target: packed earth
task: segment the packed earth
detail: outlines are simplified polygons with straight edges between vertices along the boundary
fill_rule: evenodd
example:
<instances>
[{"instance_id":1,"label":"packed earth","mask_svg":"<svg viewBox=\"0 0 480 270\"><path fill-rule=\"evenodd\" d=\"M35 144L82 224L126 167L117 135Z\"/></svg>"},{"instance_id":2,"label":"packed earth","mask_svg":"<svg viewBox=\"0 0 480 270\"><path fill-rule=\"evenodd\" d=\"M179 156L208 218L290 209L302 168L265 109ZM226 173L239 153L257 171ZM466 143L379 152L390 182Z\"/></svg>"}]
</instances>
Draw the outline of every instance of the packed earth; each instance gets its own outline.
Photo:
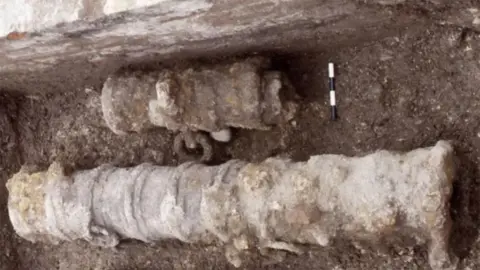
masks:
<instances>
[{"instance_id":1,"label":"packed earth","mask_svg":"<svg viewBox=\"0 0 480 270\"><path fill-rule=\"evenodd\" d=\"M258 52L272 59L276 69L286 73L297 91L299 108L295 118L268 131L235 129L230 143L214 142L212 164L218 164L234 159L256 162L272 156L288 157L299 162L317 154L342 154L350 156L362 156L379 149L405 151L433 145L440 139L449 140L454 147L458 171L451 206L454 227L451 242L452 253L460 258L459 269L480 269L480 243L477 239L480 228L480 150L480 34L473 29L435 23L392 32L378 40L350 43L327 50L296 50L292 52ZM149 162L159 165L177 165L184 161L173 152L172 146L175 134L163 128L154 129L142 134L133 133L122 136L115 135L105 124L101 113L100 96L103 83L109 74L109 70L102 74L93 74L88 80L71 83L68 78L54 78L52 88L66 88L61 91L38 91L33 84L17 85L21 92L16 89L3 89L0 99L0 234L0 269L235 269L226 260L222 250L215 245L207 246L168 241L150 244L133 241L123 242L114 249L93 247L81 241L56 245L39 243L33 244L18 237L10 225L6 207L7 193L4 183L23 165L33 166L44 169L54 161L59 161L72 170L87 169L107 163L123 166L137 165L143 162ZM366 245L358 246L349 241L337 239L331 247L307 247L308 252L298 255L277 251L265 254L251 250L241 269L429 269L426 246L401 247L397 245L371 246ZM328 78L327 65L330 61L336 64L336 78L338 119L331 122L328 94ZM133 70L152 70L160 63L154 62L124 66ZM161 64L172 65L188 65L189 61L215 62L222 59L184 59Z\"/></svg>"}]
</instances>

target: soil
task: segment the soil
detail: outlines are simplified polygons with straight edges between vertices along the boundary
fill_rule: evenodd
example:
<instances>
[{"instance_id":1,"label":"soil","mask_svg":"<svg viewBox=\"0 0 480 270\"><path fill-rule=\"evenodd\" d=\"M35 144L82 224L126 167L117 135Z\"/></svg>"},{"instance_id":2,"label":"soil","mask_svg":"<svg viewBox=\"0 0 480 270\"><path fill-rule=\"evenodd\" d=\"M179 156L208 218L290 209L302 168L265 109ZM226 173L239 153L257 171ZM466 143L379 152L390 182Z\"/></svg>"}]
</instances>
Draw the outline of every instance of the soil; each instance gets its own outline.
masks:
<instances>
[{"instance_id":1,"label":"soil","mask_svg":"<svg viewBox=\"0 0 480 270\"><path fill-rule=\"evenodd\" d=\"M286 156L296 160L305 160L311 155L328 153L351 155L364 155L379 149L406 151L432 145L439 139L451 140L456 150L458 169L451 209L455 224L451 242L452 252L461 258L460 269L480 269L480 244L477 240L480 222L479 175L480 152L480 35L472 30L432 24L425 27L397 32L384 39L323 51L309 50L292 54L282 53L270 53L277 68L287 73L301 98L301 108L295 119L286 125L276 127L268 131L234 130L234 141L227 144L215 143L214 164L235 158L250 161L258 161L274 155ZM114 135L104 124L98 109L101 86L106 74L100 74L80 87L50 94L9 92L0 96L0 181L0 242L4 248L0 255L0 269L234 269L225 259L222 250L215 246L192 245L169 241L152 245L136 242L124 242L115 250L92 247L83 242L65 243L58 246L26 242L15 235L9 223L6 208L7 193L3 185L8 178L24 164L45 167L54 160L60 160L72 169L90 168L105 163L127 166L147 161L167 165L175 165L181 162L172 152L173 134L161 128L145 134L132 134L122 137ZM244 260L244 269L428 269L425 246L380 248L358 247L339 238L331 248L308 247L308 252L300 256L277 252L267 255L262 255L253 250ZM331 122L328 101L327 64L330 60L337 64L337 98L339 119Z\"/></svg>"}]
</instances>

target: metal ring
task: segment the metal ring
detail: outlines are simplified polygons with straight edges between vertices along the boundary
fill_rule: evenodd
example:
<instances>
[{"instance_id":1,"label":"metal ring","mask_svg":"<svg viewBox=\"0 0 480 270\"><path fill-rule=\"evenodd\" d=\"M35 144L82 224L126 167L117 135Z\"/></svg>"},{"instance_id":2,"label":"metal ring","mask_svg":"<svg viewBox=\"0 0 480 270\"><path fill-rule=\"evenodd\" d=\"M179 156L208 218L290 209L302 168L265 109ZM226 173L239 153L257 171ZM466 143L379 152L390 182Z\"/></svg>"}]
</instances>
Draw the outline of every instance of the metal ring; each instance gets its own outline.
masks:
<instances>
[{"instance_id":1,"label":"metal ring","mask_svg":"<svg viewBox=\"0 0 480 270\"><path fill-rule=\"evenodd\" d=\"M203 152L201 157L199 158L196 156L191 154L187 149L186 136L188 135L185 133L178 133L174 140L174 152L181 157L186 157L190 160L198 160L202 162L207 162L211 160L213 156L213 148L210 140L208 136L202 133L193 133L192 138L195 144L199 144Z\"/></svg>"}]
</instances>

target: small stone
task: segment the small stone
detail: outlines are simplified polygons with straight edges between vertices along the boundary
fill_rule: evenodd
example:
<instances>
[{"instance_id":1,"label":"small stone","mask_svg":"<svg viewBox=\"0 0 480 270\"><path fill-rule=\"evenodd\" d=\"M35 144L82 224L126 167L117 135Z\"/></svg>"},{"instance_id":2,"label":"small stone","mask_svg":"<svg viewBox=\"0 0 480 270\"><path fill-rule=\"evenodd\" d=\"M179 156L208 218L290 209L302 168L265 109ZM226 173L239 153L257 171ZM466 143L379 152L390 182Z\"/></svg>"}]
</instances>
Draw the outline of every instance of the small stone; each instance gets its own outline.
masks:
<instances>
[{"instance_id":1,"label":"small stone","mask_svg":"<svg viewBox=\"0 0 480 270\"><path fill-rule=\"evenodd\" d=\"M476 25L480 24L480 18L479 17L475 17L472 23L474 24L472 25Z\"/></svg>"},{"instance_id":2,"label":"small stone","mask_svg":"<svg viewBox=\"0 0 480 270\"><path fill-rule=\"evenodd\" d=\"M435 5L441 5L446 3L448 1L444 0L428 0L429 2Z\"/></svg>"},{"instance_id":3,"label":"small stone","mask_svg":"<svg viewBox=\"0 0 480 270\"><path fill-rule=\"evenodd\" d=\"M249 248L248 240L245 235L241 235L233 240L233 244L236 249L239 250L245 250Z\"/></svg>"},{"instance_id":4,"label":"small stone","mask_svg":"<svg viewBox=\"0 0 480 270\"><path fill-rule=\"evenodd\" d=\"M228 128L218 131L212 132L210 132L210 136L215 140L221 142L228 142L230 141L232 136L231 132L232 131Z\"/></svg>"},{"instance_id":5,"label":"small stone","mask_svg":"<svg viewBox=\"0 0 480 270\"><path fill-rule=\"evenodd\" d=\"M225 255L227 259L234 267L238 268L242 265L242 261L239 255L239 251L237 250L232 246L226 246L225 251Z\"/></svg>"},{"instance_id":6,"label":"small stone","mask_svg":"<svg viewBox=\"0 0 480 270\"><path fill-rule=\"evenodd\" d=\"M405 0L377 0L376 2L381 5L395 5L400 4L405 2Z\"/></svg>"},{"instance_id":7,"label":"small stone","mask_svg":"<svg viewBox=\"0 0 480 270\"><path fill-rule=\"evenodd\" d=\"M387 61L393 59L393 53L390 51L385 51L380 54L380 61Z\"/></svg>"}]
</instances>

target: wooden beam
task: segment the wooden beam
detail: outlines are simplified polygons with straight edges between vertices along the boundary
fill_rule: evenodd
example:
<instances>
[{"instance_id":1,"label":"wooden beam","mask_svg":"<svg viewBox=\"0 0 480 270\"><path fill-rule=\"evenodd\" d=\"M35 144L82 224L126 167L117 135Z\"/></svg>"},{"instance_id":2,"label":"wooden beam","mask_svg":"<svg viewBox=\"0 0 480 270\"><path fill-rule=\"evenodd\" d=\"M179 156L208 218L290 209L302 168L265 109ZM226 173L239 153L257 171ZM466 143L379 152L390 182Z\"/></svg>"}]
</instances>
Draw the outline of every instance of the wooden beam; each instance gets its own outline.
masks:
<instances>
[{"instance_id":1,"label":"wooden beam","mask_svg":"<svg viewBox=\"0 0 480 270\"><path fill-rule=\"evenodd\" d=\"M398 24L399 20L395 20L400 16L407 16L406 23L411 24L419 20L415 15L400 15L375 6L366 6L351 0L202 0L166 0L158 4L145 9L136 10L115 14L93 21L78 21L61 25L33 33L29 33L23 38L15 40L4 39L0 40L0 86L7 87L14 86L16 81L30 79L37 82L43 79L33 74L59 74L67 75L83 65L92 72L99 69L114 69L123 63L143 59L161 59L181 55L197 56L212 52L216 54L242 52L265 49L300 48L307 41L318 46L335 45L341 38L338 34L366 33L371 28L387 30L389 26L404 27L405 23Z\"/></svg>"}]
</instances>

